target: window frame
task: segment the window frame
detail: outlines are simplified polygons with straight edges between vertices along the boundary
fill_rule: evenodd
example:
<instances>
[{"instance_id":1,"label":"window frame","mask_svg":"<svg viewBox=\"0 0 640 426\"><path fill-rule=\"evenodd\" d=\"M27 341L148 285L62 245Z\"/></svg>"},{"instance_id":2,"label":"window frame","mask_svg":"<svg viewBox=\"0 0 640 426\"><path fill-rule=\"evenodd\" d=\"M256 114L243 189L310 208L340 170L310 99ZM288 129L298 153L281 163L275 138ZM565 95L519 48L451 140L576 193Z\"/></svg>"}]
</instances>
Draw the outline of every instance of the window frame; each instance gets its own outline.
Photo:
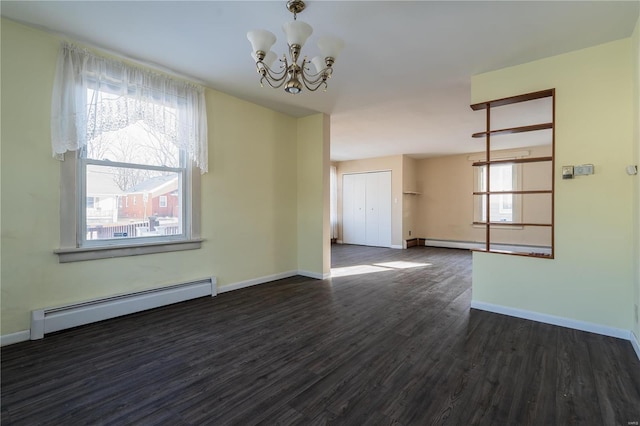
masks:
<instances>
[{"instance_id":1,"label":"window frame","mask_svg":"<svg viewBox=\"0 0 640 426\"><path fill-rule=\"evenodd\" d=\"M80 211L82 207L87 207L79 203L78 191L85 187L80 168L79 151L70 151L64 154L64 160L60 164L60 248L53 251L58 255L59 262L63 263L139 255L187 250L200 249L203 240L200 233L201 207L201 177L198 168L191 162L187 160L187 173L183 183L186 187L185 199L184 234L183 238L171 238L171 236L151 237L142 240L135 238L118 240L118 244L102 244L80 245L79 240L82 236Z\"/></svg>"},{"instance_id":2,"label":"window frame","mask_svg":"<svg viewBox=\"0 0 640 426\"><path fill-rule=\"evenodd\" d=\"M507 194L512 196L512 215L510 221L492 222L492 226L499 226L508 229L522 229L523 227L519 225L514 225L514 223L521 223L522 219L522 197L515 194ZM484 228L485 224L478 224L476 223L490 221L490 211L485 219L484 215L486 206L485 196L474 196L474 208L473 217L474 227ZM522 164L500 164L493 167L501 167L512 166L512 187L511 191L518 191L522 189ZM476 192L488 192L488 189L483 189L484 180L481 180L484 174L484 170L488 169L488 165L474 167L474 187ZM495 192L492 196L496 196Z\"/></svg>"},{"instance_id":3,"label":"window frame","mask_svg":"<svg viewBox=\"0 0 640 426\"><path fill-rule=\"evenodd\" d=\"M182 149L180 152L179 167L172 167L148 165L133 163L116 162L107 160L99 160L87 158L87 147L79 151L77 158L78 174L81 183L77 189L76 205L80 207L78 212L77 247L86 247L114 246L125 245L141 245L160 242L185 240L188 236L190 218L188 201L190 198L188 193L187 176L190 172L186 154ZM91 165L109 167L126 168L176 173L179 180L179 186L182 194L181 213L180 219L182 232L178 234L166 236L156 236L134 237L117 239L89 240L86 237L87 222L86 209L81 207L87 201L86 186L87 168ZM137 195L133 193L133 206L137 205Z\"/></svg>"}]
</instances>

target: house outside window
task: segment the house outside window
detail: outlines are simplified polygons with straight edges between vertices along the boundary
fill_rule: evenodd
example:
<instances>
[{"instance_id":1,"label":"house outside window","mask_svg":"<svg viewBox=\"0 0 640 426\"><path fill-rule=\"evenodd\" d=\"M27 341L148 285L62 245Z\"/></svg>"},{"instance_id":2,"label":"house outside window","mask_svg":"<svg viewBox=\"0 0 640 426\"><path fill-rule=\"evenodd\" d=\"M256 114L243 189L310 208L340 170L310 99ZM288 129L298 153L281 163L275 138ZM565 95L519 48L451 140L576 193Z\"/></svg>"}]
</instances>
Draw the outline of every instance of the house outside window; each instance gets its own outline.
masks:
<instances>
[{"instance_id":1,"label":"house outside window","mask_svg":"<svg viewBox=\"0 0 640 426\"><path fill-rule=\"evenodd\" d=\"M167 206L167 196L159 196L159 206L162 208L166 208Z\"/></svg>"}]
</instances>

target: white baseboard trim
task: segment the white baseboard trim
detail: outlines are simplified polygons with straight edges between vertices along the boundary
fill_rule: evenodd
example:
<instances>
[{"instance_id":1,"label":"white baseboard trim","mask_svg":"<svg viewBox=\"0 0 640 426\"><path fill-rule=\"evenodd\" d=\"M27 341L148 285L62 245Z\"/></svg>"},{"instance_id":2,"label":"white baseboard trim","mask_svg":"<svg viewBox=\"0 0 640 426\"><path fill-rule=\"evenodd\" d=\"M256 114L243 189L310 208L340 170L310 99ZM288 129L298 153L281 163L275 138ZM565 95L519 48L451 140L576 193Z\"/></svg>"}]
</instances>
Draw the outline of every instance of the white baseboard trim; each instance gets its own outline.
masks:
<instances>
[{"instance_id":1,"label":"white baseboard trim","mask_svg":"<svg viewBox=\"0 0 640 426\"><path fill-rule=\"evenodd\" d=\"M391 245L391 248L394 249L403 249L406 248L402 245Z\"/></svg>"},{"instance_id":2,"label":"white baseboard trim","mask_svg":"<svg viewBox=\"0 0 640 426\"><path fill-rule=\"evenodd\" d=\"M257 278L218 287L218 294L257 285L268 283L274 281L299 275L321 280L330 278L331 274L323 274L302 270L292 270L285 272Z\"/></svg>"},{"instance_id":3,"label":"white baseboard trim","mask_svg":"<svg viewBox=\"0 0 640 426\"><path fill-rule=\"evenodd\" d=\"M327 279L331 277L331 274L329 273L324 274L313 272L302 270L298 270L298 275L316 279L321 280Z\"/></svg>"},{"instance_id":4,"label":"white baseboard trim","mask_svg":"<svg viewBox=\"0 0 640 426\"><path fill-rule=\"evenodd\" d=\"M630 340L636 354L639 360L640 360L640 344L638 338L632 330L630 333Z\"/></svg>"},{"instance_id":5,"label":"white baseboard trim","mask_svg":"<svg viewBox=\"0 0 640 426\"><path fill-rule=\"evenodd\" d=\"M465 241L439 240L435 239L425 239L425 246L436 247L448 248L465 249L471 250L472 249L481 249L484 247L484 243Z\"/></svg>"},{"instance_id":6,"label":"white baseboard trim","mask_svg":"<svg viewBox=\"0 0 640 426\"><path fill-rule=\"evenodd\" d=\"M30 330L21 331L0 336L0 346L5 346L13 344L30 340Z\"/></svg>"},{"instance_id":7,"label":"white baseboard trim","mask_svg":"<svg viewBox=\"0 0 640 426\"><path fill-rule=\"evenodd\" d=\"M343 241L341 239L337 239L336 242L338 244L343 244Z\"/></svg>"},{"instance_id":8,"label":"white baseboard trim","mask_svg":"<svg viewBox=\"0 0 640 426\"><path fill-rule=\"evenodd\" d=\"M218 293L222 293L236 290L256 285L262 284L281 279L288 278L299 274L297 270L289 271L262 277L252 279L218 287Z\"/></svg>"},{"instance_id":9,"label":"white baseboard trim","mask_svg":"<svg viewBox=\"0 0 640 426\"><path fill-rule=\"evenodd\" d=\"M485 244L481 242L445 240L431 239L425 239L425 246L448 248L463 249L471 250L475 249L479 249L481 250L485 248ZM512 244L492 244L492 249L500 250L522 252L532 252L551 253L550 247Z\"/></svg>"},{"instance_id":10,"label":"white baseboard trim","mask_svg":"<svg viewBox=\"0 0 640 426\"><path fill-rule=\"evenodd\" d=\"M471 308L515 317L563 327L628 340L631 340L631 331L578 320L575 320L562 317L514 308L477 301L471 301Z\"/></svg>"}]
</instances>

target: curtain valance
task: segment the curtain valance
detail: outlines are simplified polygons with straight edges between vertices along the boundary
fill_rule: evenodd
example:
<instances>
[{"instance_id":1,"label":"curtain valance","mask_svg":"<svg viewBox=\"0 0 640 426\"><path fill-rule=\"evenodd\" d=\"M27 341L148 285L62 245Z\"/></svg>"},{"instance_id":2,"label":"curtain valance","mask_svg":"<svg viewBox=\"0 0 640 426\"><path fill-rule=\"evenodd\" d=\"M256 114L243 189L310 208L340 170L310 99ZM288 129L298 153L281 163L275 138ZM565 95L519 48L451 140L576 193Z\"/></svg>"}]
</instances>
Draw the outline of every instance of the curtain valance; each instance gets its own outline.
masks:
<instances>
[{"instance_id":1,"label":"curtain valance","mask_svg":"<svg viewBox=\"0 0 640 426\"><path fill-rule=\"evenodd\" d=\"M52 116L51 123L53 156L60 159L66 151L76 151L86 146L89 141L103 133L122 129L142 120L153 132L158 133L188 153L189 157L204 174L208 169L207 120L203 87L118 61L100 56L67 42L63 42L59 52L52 98Z\"/></svg>"}]
</instances>

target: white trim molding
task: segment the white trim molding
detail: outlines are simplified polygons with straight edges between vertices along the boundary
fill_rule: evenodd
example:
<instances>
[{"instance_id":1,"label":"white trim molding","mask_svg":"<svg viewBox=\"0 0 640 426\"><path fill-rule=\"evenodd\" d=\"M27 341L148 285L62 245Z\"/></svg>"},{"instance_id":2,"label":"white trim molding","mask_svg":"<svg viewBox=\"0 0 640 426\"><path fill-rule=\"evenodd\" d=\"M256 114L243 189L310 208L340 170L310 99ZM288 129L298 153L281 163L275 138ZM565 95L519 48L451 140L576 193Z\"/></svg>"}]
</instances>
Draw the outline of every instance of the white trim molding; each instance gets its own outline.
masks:
<instances>
[{"instance_id":1,"label":"white trim molding","mask_svg":"<svg viewBox=\"0 0 640 426\"><path fill-rule=\"evenodd\" d=\"M638 338L632 330L630 333L630 341L635 352L639 360L640 360L640 343L638 339Z\"/></svg>"},{"instance_id":2,"label":"white trim molding","mask_svg":"<svg viewBox=\"0 0 640 426\"><path fill-rule=\"evenodd\" d=\"M484 244L479 242L465 241L442 240L434 239L425 239L425 246L447 248L466 249L470 250L475 249L480 249L484 248Z\"/></svg>"},{"instance_id":3,"label":"white trim molding","mask_svg":"<svg viewBox=\"0 0 640 426\"><path fill-rule=\"evenodd\" d=\"M481 242L445 240L431 239L425 239L425 246L447 248L474 250L474 249L481 250L485 250L485 243ZM550 247L513 244L492 244L492 248L499 250L523 252L530 252L532 251L546 253L550 253Z\"/></svg>"},{"instance_id":4,"label":"white trim molding","mask_svg":"<svg viewBox=\"0 0 640 426\"><path fill-rule=\"evenodd\" d=\"M316 279L321 280L327 279L331 277L331 273L319 273L308 271L302 270L298 270L298 275Z\"/></svg>"},{"instance_id":5,"label":"white trim molding","mask_svg":"<svg viewBox=\"0 0 640 426\"><path fill-rule=\"evenodd\" d=\"M100 259L160 253L189 250L200 249L203 239L192 239L190 240L185 240L167 241L135 245L120 245L89 247L79 248L57 249L53 252L59 256L59 263L65 263Z\"/></svg>"},{"instance_id":6,"label":"white trim molding","mask_svg":"<svg viewBox=\"0 0 640 426\"><path fill-rule=\"evenodd\" d=\"M394 249L403 249L406 248L402 245L392 245L391 248Z\"/></svg>"},{"instance_id":7,"label":"white trim molding","mask_svg":"<svg viewBox=\"0 0 640 426\"><path fill-rule=\"evenodd\" d=\"M631 340L632 331L578 320L571 319L542 313L514 308L478 301L471 301L471 308L510 316L539 322L598 334L627 340Z\"/></svg>"},{"instance_id":8,"label":"white trim molding","mask_svg":"<svg viewBox=\"0 0 640 426\"><path fill-rule=\"evenodd\" d=\"M256 285L263 284L281 279L287 278L298 275L298 270L293 270L289 271L271 275L252 279L218 287L218 293L223 293L240 289Z\"/></svg>"},{"instance_id":9,"label":"white trim molding","mask_svg":"<svg viewBox=\"0 0 640 426\"><path fill-rule=\"evenodd\" d=\"M244 281L234 283L218 287L218 293L222 293L236 290L257 285L269 283L274 281L299 275L315 279L322 280L328 279L331 277L331 273L323 274L302 270L292 270L276 274L256 278Z\"/></svg>"},{"instance_id":10,"label":"white trim molding","mask_svg":"<svg viewBox=\"0 0 640 426\"><path fill-rule=\"evenodd\" d=\"M21 331L0 336L0 346L5 346L30 340L30 330Z\"/></svg>"}]
</instances>

